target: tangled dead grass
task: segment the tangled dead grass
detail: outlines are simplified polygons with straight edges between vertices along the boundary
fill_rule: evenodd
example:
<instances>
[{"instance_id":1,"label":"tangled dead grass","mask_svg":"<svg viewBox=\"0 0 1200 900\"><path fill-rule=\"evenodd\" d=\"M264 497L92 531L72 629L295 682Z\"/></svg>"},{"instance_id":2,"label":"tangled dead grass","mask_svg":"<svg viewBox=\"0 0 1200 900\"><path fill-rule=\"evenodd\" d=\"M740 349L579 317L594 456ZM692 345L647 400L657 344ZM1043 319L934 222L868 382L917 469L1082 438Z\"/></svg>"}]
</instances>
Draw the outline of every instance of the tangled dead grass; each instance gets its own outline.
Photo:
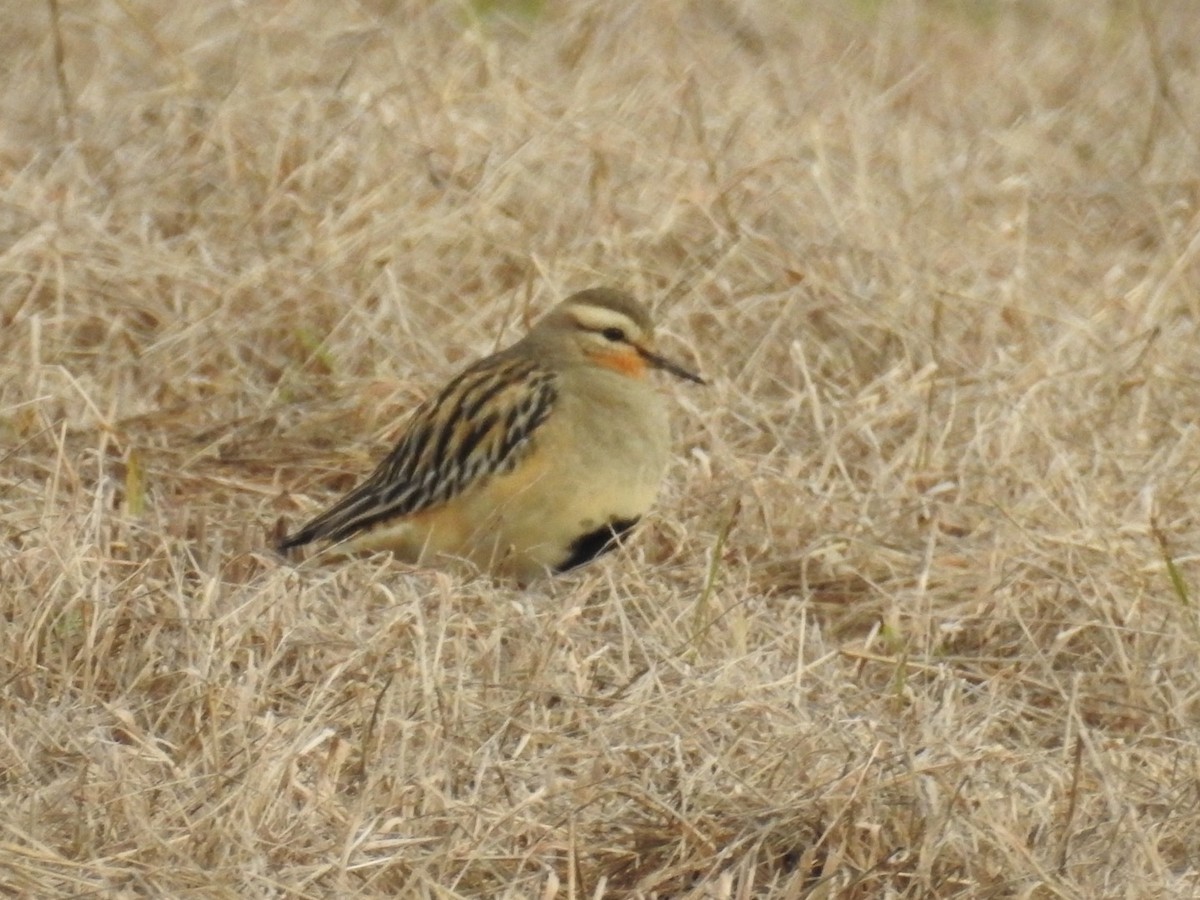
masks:
<instances>
[{"instance_id":1,"label":"tangled dead grass","mask_svg":"<svg viewBox=\"0 0 1200 900\"><path fill-rule=\"evenodd\" d=\"M1200 24L1187 0L1121 4L652 2L641 4L318 2L176 4L61 0L6 10L0 92L0 688L0 886L21 896L824 897L1182 897L1200 894L1199 522L1200 296ZM526 591L376 559L324 570L283 567L265 549L282 516L293 523L347 487L393 439L404 412L460 363L520 333L522 319L573 289L610 281L662 302L668 348L699 360L716 385L704 392L674 387L679 456L656 516L626 553Z\"/></svg>"}]
</instances>

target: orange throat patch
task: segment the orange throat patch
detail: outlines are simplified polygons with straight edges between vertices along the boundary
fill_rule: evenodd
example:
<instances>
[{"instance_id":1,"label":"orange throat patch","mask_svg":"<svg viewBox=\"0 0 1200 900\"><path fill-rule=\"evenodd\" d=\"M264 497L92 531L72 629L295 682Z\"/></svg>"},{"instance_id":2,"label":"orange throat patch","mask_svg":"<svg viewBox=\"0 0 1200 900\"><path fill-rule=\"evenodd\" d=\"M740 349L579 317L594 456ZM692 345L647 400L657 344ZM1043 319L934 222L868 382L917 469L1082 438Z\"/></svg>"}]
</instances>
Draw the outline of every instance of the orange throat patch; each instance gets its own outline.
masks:
<instances>
[{"instance_id":1,"label":"orange throat patch","mask_svg":"<svg viewBox=\"0 0 1200 900\"><path fill-rule=\"evenodd\" d=\"M620 350L595 352L587 354L598 364L626 376L640 379L645 377L647 372L647 364L644 358L635 350L631 348Z\"/></svg>"}]
</instances>

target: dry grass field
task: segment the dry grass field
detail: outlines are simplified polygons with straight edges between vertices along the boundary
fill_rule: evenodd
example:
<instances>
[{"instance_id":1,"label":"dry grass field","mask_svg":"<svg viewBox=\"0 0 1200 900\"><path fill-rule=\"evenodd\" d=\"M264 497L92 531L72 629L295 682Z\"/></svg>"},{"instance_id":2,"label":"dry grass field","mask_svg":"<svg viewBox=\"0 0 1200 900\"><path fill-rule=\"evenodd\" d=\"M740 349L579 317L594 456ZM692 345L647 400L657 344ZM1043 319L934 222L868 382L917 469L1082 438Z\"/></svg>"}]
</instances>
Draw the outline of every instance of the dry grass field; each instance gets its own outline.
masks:
<instances>
[{"instance_id":1,"label":"dry grass field","mask_svg":"<svg viewBox=\"0 0 1200 900\"><path fill-rule=\"evenodd\" d=\"M26 897L1143 898L1200 896L1200 22L1191 0L689 0L522 2L29 0L0 13L0 895ZM621 553L529 589L374 557L331 566L285 564L269 550L274 536L335 499L388 450L409 410L467 361L519 336L528 321L572 289L620 284L658 307L664 349L711 378L708 389L666 380L678 452L655 513Z\"/></svg>"}]
</instances>

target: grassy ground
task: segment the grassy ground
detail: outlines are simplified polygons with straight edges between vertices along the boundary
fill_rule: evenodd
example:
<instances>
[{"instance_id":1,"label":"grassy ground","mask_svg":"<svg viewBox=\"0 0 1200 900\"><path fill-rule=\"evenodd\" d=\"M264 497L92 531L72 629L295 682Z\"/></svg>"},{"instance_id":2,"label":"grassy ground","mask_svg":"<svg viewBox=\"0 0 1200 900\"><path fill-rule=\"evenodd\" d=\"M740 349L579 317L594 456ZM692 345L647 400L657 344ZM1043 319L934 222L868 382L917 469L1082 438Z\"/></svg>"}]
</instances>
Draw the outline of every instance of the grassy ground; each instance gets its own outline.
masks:
<instances>
[{"instance_id":1,"label":"grassy ground","mask_svg":"<svg viewBox=\"0 0 1200 900\"><path fill-rule=\"evenodd\" d=\"M1200 894L1200 427L1200 23L1189 0L1000 2L515 3L50 1L7 5L0 34L0 893L25 896L368 897L1192 897ZM324 569L282 566L266 549L282 520L294 525L353 483L393 441L404 413L465 361L521 334L524 320L576 288L618 283L660 307L664 349L704 370L712 388L670 384L678 454L656 514L625 553L529 590L372 559Z\"/></svg>"}]
</instances>

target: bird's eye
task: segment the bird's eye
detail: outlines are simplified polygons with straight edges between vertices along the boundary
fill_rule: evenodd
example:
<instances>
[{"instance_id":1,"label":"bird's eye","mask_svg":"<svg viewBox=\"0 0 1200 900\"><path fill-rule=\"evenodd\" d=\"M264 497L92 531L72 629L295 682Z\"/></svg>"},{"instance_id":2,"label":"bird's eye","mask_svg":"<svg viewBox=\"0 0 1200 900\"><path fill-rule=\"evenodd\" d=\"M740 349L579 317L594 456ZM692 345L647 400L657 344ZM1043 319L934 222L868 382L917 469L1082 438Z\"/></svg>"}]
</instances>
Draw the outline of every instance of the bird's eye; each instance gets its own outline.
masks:
<instances>
[{"instance_id":1,"label":"bird's eye","mask_svg":"<svg viewBox=\"0 0 1200 900\"><path fill-rule=\"evenodd\" d=\"M610 327L603 329L602 334L607 340L614 342L622 342L626 340L626 334L620 327Z\"/></svg>"}]
</instances>

